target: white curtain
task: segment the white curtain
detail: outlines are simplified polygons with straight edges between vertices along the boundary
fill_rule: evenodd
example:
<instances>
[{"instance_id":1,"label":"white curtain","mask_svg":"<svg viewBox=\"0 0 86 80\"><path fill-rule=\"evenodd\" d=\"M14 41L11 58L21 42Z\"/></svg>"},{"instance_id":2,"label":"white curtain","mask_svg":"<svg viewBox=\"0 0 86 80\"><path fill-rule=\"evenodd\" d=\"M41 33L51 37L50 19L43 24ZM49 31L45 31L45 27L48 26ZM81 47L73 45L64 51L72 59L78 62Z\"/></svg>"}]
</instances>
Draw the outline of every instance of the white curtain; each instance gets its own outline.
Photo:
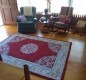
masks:
<instances>
[{"instance_id":1,"label":"white curtain","mask_svg":"<svg viewBox=\"0 0 86 80\"><path fill-rule=\"evenodd\" d=\"M61 7L62 6L68 6L68 0L51 0L51 12L58 13L60 13Z\"/></svg>"},{"instance_id":2,"label":"white curtain","mask_svg":"<svg viewBox=\"0 0 86 80\"><path fill-rule=\"evenodd\" d=\"M31 2L31 6L35 6L38 13L39 12L44 12L44 9L48 8L47 7L47 1L45 0L30 0Z\"/></svg>"},{"instance_id":3,"label":"white curtain","mask_svg":"<svg viewBox=\"0 0 86 80\"><path fill-rule=\"evenodd\" d=\"M73 5L74 9L73 10L73 14L84 15L86 15L86 0L73 0Z\"/></svg>"},{"instance_id":4,"label":"white curtain","mask_svg":"<svg viewBox=\"0 0 86 80\"><path fill-rule=\"evenodd\" d=\"M20 11L20 7L25 6L35 6L38 13L39 12L44 12L44 9L48 8L47 7L47 0L17 0L18 8L19 12ZM54 12L59 13L60 12L61 6L68 6L68 0L51 0L51 10L49 11L56 13Z\"/></svg>"},{"instance_id":5,"label":"white curtain","mask_svg":"<svg viewBox=\"0 0 86 80\"><path fill-rule=\"evenodd\" d=\"M51 12L56 13L60 13L61 7L62 6L69 6L75 8L73 10L73 14L86 15L86 1L84 0L51 0ZM19 12L20 11L20 7L25 6L35 6L37 10L37 12L44 12L44 8L45 10L47 7L47 0L17 0L18 8Z\"/></svg>"},{"instance_id":6,"label":"white curtain","mask_svg":"<svg viewBox=\"0 0 86 80\"><path fill-rule=\"evenodd\" d=\"M25 6L30 6L31 5L30 0L17 0L18 9L20 12L20 7Z\"/></svg>"}]
</instances>

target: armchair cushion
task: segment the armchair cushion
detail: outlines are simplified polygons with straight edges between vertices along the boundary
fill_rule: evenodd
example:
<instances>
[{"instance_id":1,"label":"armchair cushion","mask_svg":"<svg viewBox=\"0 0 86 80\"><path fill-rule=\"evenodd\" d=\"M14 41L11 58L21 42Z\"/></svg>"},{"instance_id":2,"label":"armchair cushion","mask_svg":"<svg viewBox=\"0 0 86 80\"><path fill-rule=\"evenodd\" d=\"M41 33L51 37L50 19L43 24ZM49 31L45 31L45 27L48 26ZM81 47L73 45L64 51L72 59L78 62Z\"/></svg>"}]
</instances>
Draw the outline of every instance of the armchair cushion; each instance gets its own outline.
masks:
<instances>
[{"instance_id":1,"label":"armchair cushion","mask_svg":"<svg viewBox=\"0 0 86 80\"><path fill-rule=\"evenodd\" d=\"M32 16L33 15L32 11L32 7L30 6L26 6L24 7L23 8L23 14L26 16Z\"/></svg>"},{"instance_id":2,"label":"armchair cushion","mask_svg":"<svg viewBox=\"0 0 86 80\"><path fill-rule=\"evenodd\" d=\"M70 24L71 19L69 18L70 19L65 19L64 23L66 24Z\"/></svg>"},{"instance_id":3,"label":"armchair cushion","mask_svg":"<svg viewBox=\"0 0 86 80\"><path fill-rule=\"evenodd\" d=\"M24 22L19 22L19 24L34 24L34 22L32 21L28 21Z\"/></svg>"},{"instance_id":4,"label":"armchair cushion","mask_svg":"<svg viewBox=\"0 0 86 80\"><path fill-rule=\"evenodd\" d=\"M64 15L60 15L59 18L60 23L61 22L65 22L66 19L68 19L68 16Z\"/></svg>"},{"instance_id":5,"label":"armchair cushion","mask_svg":"<svg viewBox=\"0 0 86 80\"><path fill-rule=\"evenodd\" d=\"M53 22L53 24L59 20L59 18L57 17L53 17L53 16L49 18L49 24L52 24Z\"/></svg>"},{"instance_id":6,"label":"armchair cushion","mask_svg":"<svg viewBox=\"0 0 86 80\"><path fill-rule=\"evenodd\" d=\"M17 17L18 22L26 22L27 20L27 18L23 15L21 15Z\"/></svg>"},{"instance_id":7,"label":"armchair cushion","mask_svg":"<svg viewBox=\"0 0 86 80\"><path fill-rule=\"evenodd\" d=\"M76 28L84 28L86 24L86 21L83 20L79 20L76 25Z\"/></svg>"},{"instance_id":8,"label":"armchair cushion","mask_svg":"<svg viewBox=\"0 0 86 80\"><path fill-rule=\"evenodd\" d=\"M55 25L61 25L61 26L66 24L62 23L64 22L57 21L56 23L55 21Z\"/></svg>"}]
</instances>

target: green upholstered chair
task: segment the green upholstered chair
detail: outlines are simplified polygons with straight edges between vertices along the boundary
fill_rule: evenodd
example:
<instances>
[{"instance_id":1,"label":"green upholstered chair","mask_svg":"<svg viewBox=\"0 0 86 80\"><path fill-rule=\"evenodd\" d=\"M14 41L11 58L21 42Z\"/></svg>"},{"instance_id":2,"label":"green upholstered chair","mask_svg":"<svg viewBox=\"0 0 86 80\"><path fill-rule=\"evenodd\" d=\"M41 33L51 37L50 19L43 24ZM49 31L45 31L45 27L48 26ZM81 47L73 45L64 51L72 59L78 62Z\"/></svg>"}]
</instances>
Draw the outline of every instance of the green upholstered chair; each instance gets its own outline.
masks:
<instances>
[{"instance_id":1,"label":"green upholstered chair","mask_svg":"<svg viewBox=\"0 0 86 80\"><path fill-rule=\"evenodd\" d=\"M37 26L36 22L37 24L36 12L36 8L35 7L31 7L27 6L28 7L21 7L20 10L20 14L17 18L18 26L18 32L23 33L36 32L37 31L36 24ZM29 7L31 10L30 14L26 15L25 16L24 10L25 12L25 8L27 8L26 11L26 13L29 13L30 9L28 12ZM31 12L32 12L32 13L31 14Z\"/></svg>"}]
</instances>

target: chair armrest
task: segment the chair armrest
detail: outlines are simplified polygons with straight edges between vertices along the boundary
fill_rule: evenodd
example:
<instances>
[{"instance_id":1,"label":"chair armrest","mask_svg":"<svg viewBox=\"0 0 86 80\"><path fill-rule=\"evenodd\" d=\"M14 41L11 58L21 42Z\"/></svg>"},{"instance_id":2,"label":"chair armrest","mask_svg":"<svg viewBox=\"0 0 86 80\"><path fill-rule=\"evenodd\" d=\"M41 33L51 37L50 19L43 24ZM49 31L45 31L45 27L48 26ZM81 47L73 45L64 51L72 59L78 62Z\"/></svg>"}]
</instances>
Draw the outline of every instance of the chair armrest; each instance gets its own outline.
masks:
<instances>
[{"instance_id":1,"label":"chair armrest","mask_svg":"<svg viewBox=\"0 0 86 80\"><path fill-rule=\"evenodd\" d=\"M49 21L50 26L52 23L52 26L55 22L59 21L59 17L51 17L50 16Z\"/></svg>"},{"instance_id":2,"label":"chair armrest","mask_svg":"<svg viewBox=\"0 0 86 80\"><path fill-rule=\"evenodd\" d=\"M24 15L20 15L18 16L17 17L17 22L23 22L27 21L27 19Z\"/></svg>"},{"instance_id":3,"label":"chair armrest","mask_svg":"<svg viewBox=\"0 0 86 80\"><path fill-rule=\"evenodd\" d=\"M35 22L37 22L37 18L36 17L32 20Z\"/></svg>"},{"instance_id":4,"label":"chair armrest","mask_svg":"<svg viewBox=\"0 0 86 80\"><path fill-rule=\"evenodd\" d=\"M21 22L20 21L17 16L17 22Z\"/></svg>"},{"instance_id":5,"label":"chair armrest","mask_svg":"<svg viewBox=\"0 0 86 80\"><path fill-rule=\"evenodd\" d=\"M55 21L59 21L59 17L52 17L52 21L57 22Z\"/></svg>"}]
</instances>

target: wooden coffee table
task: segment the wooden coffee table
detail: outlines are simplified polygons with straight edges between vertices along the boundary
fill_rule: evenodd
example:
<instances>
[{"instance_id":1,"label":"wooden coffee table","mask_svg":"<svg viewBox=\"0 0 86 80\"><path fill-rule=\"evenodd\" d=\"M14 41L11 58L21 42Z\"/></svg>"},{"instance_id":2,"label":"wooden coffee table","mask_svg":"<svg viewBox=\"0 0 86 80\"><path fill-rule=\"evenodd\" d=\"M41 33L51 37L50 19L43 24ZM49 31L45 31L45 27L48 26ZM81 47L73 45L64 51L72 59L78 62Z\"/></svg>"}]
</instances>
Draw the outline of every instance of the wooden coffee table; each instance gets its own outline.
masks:
<instances>
[{"instance_id":1,"label":"wooden coffee table","mask_svg":"<svg viewBox=\"0 0 86 80\"><path fill-rule=\"evenodd\" d=\"M21 68L16 67L5 63L1 61L0 62L0 80L24 80L24 70ZM33 80L47 80L43 78L32 74L30 74L30 79Z\"/></svg>"}]
</instances>

